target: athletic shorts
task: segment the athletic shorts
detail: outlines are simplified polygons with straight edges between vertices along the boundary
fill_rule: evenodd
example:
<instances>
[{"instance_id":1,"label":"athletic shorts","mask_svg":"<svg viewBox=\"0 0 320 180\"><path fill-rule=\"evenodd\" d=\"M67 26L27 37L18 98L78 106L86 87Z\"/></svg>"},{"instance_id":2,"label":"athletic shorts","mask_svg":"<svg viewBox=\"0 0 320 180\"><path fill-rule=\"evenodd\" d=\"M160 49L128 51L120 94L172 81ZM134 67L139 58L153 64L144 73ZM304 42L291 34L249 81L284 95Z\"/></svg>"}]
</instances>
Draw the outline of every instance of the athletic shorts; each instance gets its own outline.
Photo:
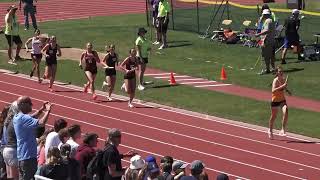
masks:
<instances>
[{"instance_id":1,"label":"athletic shorts","mask_svg":"<svg viewBox=\"0 0 320 180\"><path fill-rule=\"evenodd\" d=\"M97 67L93 68L95 67L87 67L86 66L85 71L88 71L92 73L93 74L97 74Z\"/></svg>"},{"instance_id":2,"label":"athletic shorts","mask_svg":"<svg viewBox=\"0 0 320 180\"><path fill-rule=\"evenodd\" d=\"M295 40L290 40L292 39L285 38L284 41L284 48L291 48L292 45L296 46L299 45L299 41Z\"/></svg>"},{"instance_id":3,"label":"athletic shorts","mask_svg":"<svg viewBox=\"0 0 320 180\"><path fill-rule=\"evenodd\" d=\"M157 28L158 32L163 33L167 33L169 21L169 18L166 23L165 21L165 17L158 17L157 22L158 20L157 24Z\"/></svg>"},{"instance_id":4,"label":"athletic shorts","mask_svg":"<svg viewBox=\"0 0 320 180\"><path fill-rule=\"evenodd\" d=\"M42 54L31 54L31 58L36 59L40 59L41 61L42 57Z\"/></svg>"},{"instance_id":5,"label":"athletic shorts","mask_svg":"<svg viewBox=\"0 0 320 180\"><path fill-rule=\"evenodd\" d=\"M281 105L281 107L285 105L286 105L286 101L282 101L280 102L271 102L271 107L280 107Z\"/></svg>"},{"instance_id":6,"label":"athletic shorts","mask_svg":"<svg viewBox=\"0 0 320 180\"><path fill-rule=\"evenodd\" d=\"M5 147L3 151L3 157L5 162L7 166L11 166L18 167L17 151L16 147Z\"/></svg>"},{"instance_id":7,"label":"athletic shorts","mask_svg":"<svg viewBox=\"0 0 320 180\"><path fill-rule=\"evenodd\" d=\"M48 66L57 65L57 59L55 58L46 58L46 65Z\"/></svg>"},{"instance_id":8,"label":"athletic shorts","mask_svg":"<svg viewBox=\"0 0 320 180\"><path fill-rule=\"evenodd\" d=\"M137 78L136 77L135 72L133 73L128 75L126 74L124 75L124 79L128 79L129 80Z\"/></svg>"},{"instance_id":9,"label":"athletic shorts","mask_svg":"<svg viewBox=\"0 0 320 180\"><path fill-rule=\"evenodd\" d=\"M116 70L114 69L106 69L105 72L105 76L115 76L116 74Z\"/></svg>"},{"instance_id":10,"label":"athletic shorts","mask_svg":"<svg viewBox=\"0 0 320 180\"><path fill-rule=\"evenodd\" d=\"M21 44L22 44L22 41L19 35L15 36L16 35L11 36L13 35L5 35L6 38L9 46L12 46L12 42L14 42L16 45Z\"/></svg>"}]
</instances>

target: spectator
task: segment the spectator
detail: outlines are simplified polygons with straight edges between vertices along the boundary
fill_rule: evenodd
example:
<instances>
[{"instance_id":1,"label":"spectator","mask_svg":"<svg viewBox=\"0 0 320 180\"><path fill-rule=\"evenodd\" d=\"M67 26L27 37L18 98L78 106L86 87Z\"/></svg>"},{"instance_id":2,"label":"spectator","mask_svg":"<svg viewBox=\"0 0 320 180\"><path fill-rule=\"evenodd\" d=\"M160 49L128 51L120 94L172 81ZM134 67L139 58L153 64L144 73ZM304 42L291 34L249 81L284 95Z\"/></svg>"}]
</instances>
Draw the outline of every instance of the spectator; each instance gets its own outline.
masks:
<instances>
[{"instance_id":1,"label":"spectator","mask_svg":"<svg viewBox=\"0 0 320 180\"><path fill-rule=\"evenodd\" d=\"M261 8L261 15L259 19L257 24L258 24L257 30L259 34L261 32L263 25L263 14L262 16L263 10L267 9L269 10L271 14L271 18L276 25L277 27L278 21L278 20L274 12L271 11L268 5L269 4L263 4L263 6Z\"/></svg>"},{"instance_id":2,"label":"spectator","mask_svg":"<svg viewBox=\"0 0 320 180\"><path fill-rule=\"evenodd\" d=\"M149 162L147 166L147 174L145 176L144 180L150 180L159 179L160 171L159 167L158 167L157 163L153 162Z\"/></svg>"},{"instance_id":3,"label":"spectator","mask_svg":"<svg viewBox=\"0 0 320 180\"><path fill-rule=\"evenodd\" d=\"M51 110L51 105L49 102L45 102L40 110L36 111L34 114L30 115L29 114L32 110L32 102L30 97L22 96L17 101L18 108L20 112L14 116L13 121L14 128L17 140L17 154L19 170L19 180L28 180L32 179L37 170L37 144L35 134L34 132L36 127L40 124L46 124L49 115ZM45 111L44 115L40 120L36 119Z\"/></svg>"},{"instance_id":4,"label":"spectator","mask_svg":"<svg viewBox=\"0 0 320 180\"><path fill-rule=\"evenodd\" d=\"M205 174L203 170L204 170L204 167L205 169L203 162L199 160L196 160L192 162L190 166L191 174L191 176L185 176L180 179L183 180L194 180L194 179L198 180L202 180L205 175L203 174Z\"/></svg>"},{"instance_id":5,"label":"spectator","mask_svg":"<svg viewBox=\"0 0 320 180\"><path fill-rule=\"evenodd\" d=\"M146 163L155 162L156 164L156 158L152 155L150 155L145 158Z\"/></svg>"},{"instance_id":6,"label":"spectator","mask_svg":"<svg viewBox=\"0 0 320 180\"><path fill-rule=\"evenodd\" d=\"M130 160L130 165L128 169L126 170L125 175L125 179L128 180L137 180L138 178L139 173L141 169L145 166L145 161L140 157L142 156L137 155L133 156Z\"/></svg>"},{"instance_id":7,"label":"spectator","mask_svg":"<svg viewBox=\"0 0 320 180\"><path fill-rule=\"evenodd\" d=\"M40 167L44 165L46 161L45 152L45 144L46 138L49 133L53 131L53 129L47 129L39 139L38 141L38 145L37 149L38 153L38 169L39 171Z\"/></svg>"},{"instance_id":8,"label":"spectator","mask_svg":"<svg viewBox=\"0 0 320 180\"><path fill-rule=\"evenodd\" d=\"M48 134L46 138L45 145L45 157L47 158L48 149L53 146L58 147L61 141L59 138L58 132L62 129L66 127L67 127L67 122L63 119L56 119L54 123L54 131Z\"/></svg>"},{"instance_id":9,"label":"spectator","mask_svg":"<svg viewBox=\"0 0 320 180\"><path fill-rule=\"evenodd\" d=\"M8 115L5 120L3 131L4 130L3 138L4 136L5 138L6 144L3 150L3 156L6 167L7 178L15 180L16 179L17 180L19 176L18 169L17 148L17 142L16 135L14 129L13 122L13 118L18 112L17 101L16 101L12 103L10 107L7 115Z\"/></svg>"},{"instance_id":10,"label":"spectator","mask_svg":"<svg viewBox=\"0 0 320 180\"><path fill-rule=\"evenodd\" d=\"M1 151L5 146L6 142L2 142L3 139L5 139L4 135L3 130L5 130L4 125L6 117L7 119L8 112L10 108L10 105L8 105L4 107L0 115L0 128L1 142ZM2 153L0 150L0 179L6 179L7 175L6 170L6 164L4 160L3 154L3 150Z\"/></svg>"},{"instance_id":11,"label":"spectator","mask_svg":"<svg viewBox=\"0 0 320 180\"><path fill-rule=\"evenodd\" d=\"M17 20L16 12L18 8L17 7L13 5L8 8L7 11L8 12L5 17L5 26L6 24L5 31L5 35L9 46L8 51L8 55L9 59L8 63L16 65L16 60L22 59L21 58L19 55L22 46L22 42L21 39L19 35L19 24ZM17 46L15 59L12 58L12 49L13 41Z\"/></svg>"},{"instance_id":12,"label":"spectator","mask_svg":"<svg viewBox=\"0 0 320 180\"><path fill-rule=\"evenodd\" d=\"M175 178L173 177L175 176L171 175L172 169L172 164L168 162L164 162L166 163L162 163L160 167L161 167L161 175L160 177L165 180L172 180Z\"/></svg>"},{"instance_id":13,"label":"spectator","mask_svg":"<svg viewBox=\"0 0 320 180\"><path fill-rule=\"evenodd\" d=\"M266 70L262 70L261 75L263 74L267 74L271 72L270 69L270 63L274 71L275 69L275 25L272 19L271 20L271 15L270 10L266 9L265 9L262 14L263 14L263 27L261 33L256 34L257 38L259 36L261 36L262 44L262 56L264 59L266 67Z\"/></svg>"},{"instance_id":14,"label":"spectator","mask_svg":"<svg viewBox=\"0 0 320 180\"><path fill-rule=\"evenodd\" d=\"M217 180L229 180L229 177L225 174L219 174L216 179Z\"/></svg>"},{"instance_id":15,"label":"spectator","mask_svg":"<svg viewBox=\"0 0 320 180\"><path fill-rule=\"evenodd\" d=\"M79 162L72 157L71 156L71 152L72 150L70 145L68 144L63 144L60 149L63 160L63 161L68 167L68 180L80 180L81 178L80 170L80 166Z\"/></svg>"},{"instance_id":16,"label":"spectator","mask_svg":"<svg viewBox=\"0 0 320 180\"><path fill-rule=\"evenodd\" d=\"M159 4L158 15L158 24L159 22L158 31L160 36L162 40L162 44L159 49L163 49L168 47L167 42L167 32L169 21L169 14L171 10L170 4L169 4L168 0L160 0Z\"/></svg>"},{"instance_id":17,"label":"spectator","mask_svg":"<svg viewBox=\"0 0 320 180\"><path fill-rule=\"evenodd\" d=\"M160 161L160 165L164 163L168 163L172 165L174 161L172 157L170 156L166 156L162 157Z\"/></svg>"},{"instance_id":18,"label":"spectator","mask_svg":"<svg viewBox=\"0 0 320 180\"><path fill-rule=\"evenodd\" d=\"M66 143L70 137L69 133L67 128L63 128L65 129L61 129L58 133L59 140L61 141L58 146L59 151L60 149L60 148L63 144L67 144Z\"/></svg>"},{"instance_id":19,"label":"spectator","mask_svg":"<svg viewBox=\"0 0 320 180\"><path fill-rule=\"evenodd\" d=\"M104 179L113 180L121 180L121 177L125 174L125 170L122 166L121 159L128 157L129 158L133 157L136 154L132 151L127 152L129 153L124 154L120 154L118 150L118 147L121 143L121 133L119 129L117 129L113 128L108 131L108 140L107 140L103 156L103 166L107 170L103 171L105 174L98 175L101 177L104 177Z\"/></svg>"},{"instance_id":20,"label":"spectator","mask_svg":"<svg viewBox=\"0 0 320 180\"><path fill-rule=\"evenodd\" d=\"M78 124L74 125L73 125L68 128L69 134L70 134L70 138L67 142L71 147L71 157L74 157L78 147L79 147L78 141L80 140L81 136L81 130L80 125L76 125Z\"/></svg>"},{"instance_id":21,"label":"spectator","mask_svg":"<svg viewBox=\"0 0 320 180\"><path fill-rule=\"evenodd\" d=\"M184 162L179 161L175 161L172 165L172 169L174 177L175 180L179 180L180 179L184 176L186 176L185 168L189 165L187 164L182 163Z\"/></svg>"},{"instance_id":22,"label":"spectator","mask_svg":"<svg viewBox=\"0 0 320 180\"><path fill-rule=\"evenodd\" d=\"M82 179L86 180L86 169L89 163L96 154L96 150L94 149L97 145L98 139L98 135L94 133L89 133L84 136L83 142L78 148L75 157L75 159L79 161L80 165L80 170Z\"/></svg>"},{"instance_id":23,"label":"spectator","mask_svg":"<svg viewBox=\"0 0 320 180\"><path fill-rule=\"evenodd\" d=\"M39 175L45 177L52 179L61 180L67 180L68 178L68 171L66 171L67 167L67 165L63 163L61 155L59 149L56 147L50 147L48 151L48 156L46 165L45 165L40 168L40 172Z\"/></svg>"},{"instance_id":24,"label":"spectator","mask_svg":"<svg viewBox=\"0 0 320 180\"><path fill-rule=\"evenodd\" d=\"M286 20L284 25L285 29L284 50L283 48L283 50L281 60L282 61L281 64L286 64L285 57L286 59L286 55L288 48L291 48L291 46L296 46L297 48L298 57L299 61L301 59L300 52L300 48L298 48L300 45L300 41L299 43L300 38L298 32L298 31L300 27L300 23L299 14L300 14L299 10L295 9L292 12L292 16L287 19Z\"/></svg>"},{"instance_id":25,"label":"spectator","mask_svg":"<svg viewBox=\"0 0 320 180\"><path fill-rule=\"evenodd\" d=\"M152 7L152 23L154 27L156 30L156 41L152 44L156 45L160 44L161 40L161 38L157 29L158 27L158 22L157 18L158 14L159 4L160 0L151 0L150 3Z\"/></svg>"},{"instance_id":26,"label":"spectator","mask_svg":"<svg viewBox=\"0 0 320 180\"><path fill-rule=\"evenodd\" d=\"M32 23L34 30L37 30L37 23L35 15L36 13L36 6L34 6L33 1L34 0L20 0L19 7L21 11L21 5L23 2L23 9L25 21L25 30L28 30L29 28L29 14L30 14L32 22ZM35 0L36 2L38 1L36 0Z\"/></svg>"}]
</instances>

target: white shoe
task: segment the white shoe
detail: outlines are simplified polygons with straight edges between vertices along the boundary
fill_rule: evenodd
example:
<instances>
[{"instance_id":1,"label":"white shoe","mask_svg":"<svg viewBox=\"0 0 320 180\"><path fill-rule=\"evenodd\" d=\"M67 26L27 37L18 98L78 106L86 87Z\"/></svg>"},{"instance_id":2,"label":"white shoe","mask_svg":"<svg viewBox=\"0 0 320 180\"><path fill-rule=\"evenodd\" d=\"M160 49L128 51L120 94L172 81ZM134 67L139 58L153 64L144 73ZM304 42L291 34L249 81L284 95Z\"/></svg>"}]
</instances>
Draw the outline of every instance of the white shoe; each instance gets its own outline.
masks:
<instances>
[{"instance_id":1,"label":"white shoe","mask_svg":"<svg viewBox=\"0 0 320 180\"><path fill-rule=\"evenodd\" d=\"M286 136L286 133L283 128L279 133L280 136Z\"/></svg>"},{"instance_id":2,"label":"white shoe","mask_svg":"<svg viewBox=\"0 0 320 180\"><path fill-rule=\"evenodd\" d=\"M106 96L106 98L108 101L112 101L114 99L110 98L112 97Z\"/></svg>"},{"instance_id":3,"label":"white shoe","mask_svg":"<svg viewBox=\"0 0 320 180\"><path fill-rule=\"evenodd\" d=\"M273 134L269 129L268 131L268 135L269 139L273 140L271 139L273 139Z\"/></svg>"},{"instance_id":4,"label":"white shoe","mask_svg":"<svg viewBox=\"0 0 320 180\"><path fill-rule=\"evenodd\" d=\"M153 44L153 45L157 45L161 43L159 41L155 41Z\"/></svg>"},{"instance_id":5,"label":"white shoe","mask_svg":"<svg viewBox=\"0 0 320 180\"><path fill-rule=\"evenodd\" d=\"M8 63L13 65L17 65L16 61L14 59L10 59L8 62Z\"/></svg>"},{"instance_id":6,"label":"white shoe","mask_svg":"<svg viewBox=\"0 0 320 180\"><path fill-rule=\"evenodd\" d=\"M141 85L138 85L138 90L142 91L143 89L144 91L145 87Z\"/></svg>"},{"instance_id":7,"label":"white shoe","mask_svg":"<svg viewBox=\"0 0 320 180\"><path fill-rule=\"evenodd\" d=\"M108 84L107 82L103 81L102 88L103 91L106 91Z\"/></svg>"},{"instance_id":8,"label":"white shoe","mask_svg":"<svg viewBox=\"0 0 320 180\"><path fill-rule=\"evenodd\" d=\"M158 48L159 50L169 47L167 45L162 45Z\"/></svg>"},{"instance_id":9,"label":"white shoe","mask_svg":"<svg viewBox=\"0 0 320 180\"><path fill-rule=\"evenodd\" d=\"M130 103L128 103L128 107L130 108L134 108L134 106Z\"/></svg>"}]
</instances>

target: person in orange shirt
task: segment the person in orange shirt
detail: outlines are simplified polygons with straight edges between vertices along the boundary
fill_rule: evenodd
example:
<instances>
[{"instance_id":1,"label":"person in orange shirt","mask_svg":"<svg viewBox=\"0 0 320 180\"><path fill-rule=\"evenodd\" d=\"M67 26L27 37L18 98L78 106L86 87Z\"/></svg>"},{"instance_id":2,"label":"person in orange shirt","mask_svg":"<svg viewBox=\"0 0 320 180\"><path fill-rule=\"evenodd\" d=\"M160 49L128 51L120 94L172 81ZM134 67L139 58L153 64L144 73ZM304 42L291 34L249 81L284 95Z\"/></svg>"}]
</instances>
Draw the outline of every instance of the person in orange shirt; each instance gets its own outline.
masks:
<instances>
[{"instance_id":1,"label":"person in orange shirt","mask_svg":"<svg viewBox=\"0 0 320 180\"><path fill-rule=\"evenodd\" d=\"M286 136L286 130L288 119L288 107L286 101L285 94L285 90L291 96L291 92L287 89L287 85L288 77L284 80L283 71L281 67L277 67L276 72L276 76L273 81L272 86L272 92L271 111L271 116L269 122L269 128L268 135L270 139L273 139L273 126L278 112L278 108L281 108L283 113L282 126L280 133L281 136Z\"/></svg>"}]
</instances>

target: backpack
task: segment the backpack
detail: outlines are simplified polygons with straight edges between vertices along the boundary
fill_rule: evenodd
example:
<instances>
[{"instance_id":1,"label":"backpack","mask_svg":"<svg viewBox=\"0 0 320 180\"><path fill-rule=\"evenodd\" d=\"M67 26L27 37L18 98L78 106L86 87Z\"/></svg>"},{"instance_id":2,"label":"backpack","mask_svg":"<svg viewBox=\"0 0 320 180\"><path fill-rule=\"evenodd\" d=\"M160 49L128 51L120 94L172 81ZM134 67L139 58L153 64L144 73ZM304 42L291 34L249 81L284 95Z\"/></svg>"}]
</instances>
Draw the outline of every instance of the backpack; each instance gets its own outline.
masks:
<instances>
[{"instance_id":1,"label":"backpack","mask_svg":"<svg viewBox=\"0 0 320 180\"><path fill-rule=\"evenodd\" d=\"M105 169L106 169L104 164L103 163L103 159L104 153L110 146L107 145L104 149L103 151L97 151L96 155L95 155L89 163L87 167L86 178L88 180L102 180L104 179Z\"/></svg>"}]
</instances>

